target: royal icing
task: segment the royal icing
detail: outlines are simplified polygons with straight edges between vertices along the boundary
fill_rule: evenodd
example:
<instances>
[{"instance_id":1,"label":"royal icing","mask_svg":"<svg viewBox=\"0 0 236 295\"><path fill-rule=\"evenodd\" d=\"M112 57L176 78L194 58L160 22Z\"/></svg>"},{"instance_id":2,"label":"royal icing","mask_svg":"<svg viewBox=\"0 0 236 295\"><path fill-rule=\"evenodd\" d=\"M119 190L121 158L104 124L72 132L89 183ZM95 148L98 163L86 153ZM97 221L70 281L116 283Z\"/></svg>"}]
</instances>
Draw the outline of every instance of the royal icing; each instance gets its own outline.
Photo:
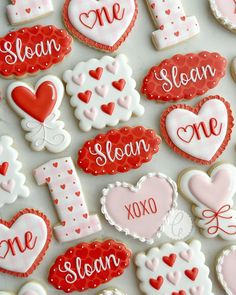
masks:
<instances>
[{"instance_id":1,"label":"royal icing","mask_svg":"<svg viewBox=\"0 0 236 295\"><path fill-rule=\"evenodd\" d=\"M38 185L47 184L51 193L54 205L58 214L60 221L60 225L54 227L55 235L60 242L67 242L82 238L95 233L101 230L101 225L98 216L89 214L81 187L80 181L71 158L60 158L62 159L51 160L38 168L33 172Z\"/></svg>"},{"instance_id":2,"label":"royal icing","mask_svg":"<svg viewBox=\"0 0 236 295\"><path fill-rule=\"evenodd\" d=\"M133 114L137 116L142 116L144 112L144 108L140 103L140 96L136 89L136 83L132 76L132 70L128 64L127 58L123 55L120 55L115 58L107 56L104 57L100 60L92 59L87 62L81 62L72 70L66 71L64 74L64 80L67 84L66 88L67 92L71 97L70 103L75 109L75 116L80 121L79 126L84 131L88 131L92 128L101 129L107 126L115 126L121 121L128 121Z\"/></svg>"},{"instance_id":3,"label":"royal icing","mask_svg":"<svg viewBox=\"0 0 236 295\"><path fill-rule=\"evenodd\" d=\"M29 74L31 75L36 73L40 70L46 70L63 60L66 55L70 53L71 47L72 39L66 31L55 27L55 26L50 25L48 26L36 26L29 28L23 28L17 31L12 31L0 39L0 75L7 78L14 76L20 77Z\"/></svg>"},{"instance_id":4,"label":"royal icing","mask_svg":"<svg viewBox=\"0 0 236 295\"><path fill-rule=\"evenodd\" d=\"M116 242L113 240L107 240L103 242L83 243L67 250L66 253L58 257L50 270L48 280L56 289L69 293L76 291L81 292L91 288L96 288L102 284L106 283L116 277L122 275L125 270L129 265L130 261L131 253L124 244Z\"/></svg>"},{"instance_id":5,"label":"royal icing","mask_svg":"<svg viewBox=\"0 0 236 295\"><path fill-rule=\"evenodd\" d=\"M235 280L236 262L236 246L234 245L229 248L223 251L218 259L216 269L218 279L224 289L228 295L232 295L236 294L236 284Z\"/></svg>"},{"instance_id":6,"label":"royal icing","mask_svg":"<svg viewBox=\"0 0 236 295\"><path fill-rule=\"evenodd\" d=\"M139 168L144 163L151 161L153 155L159 151L159 146L161 143L160 137L156 135L155 130L147 129L141 126L136 127L126 127L119 129L115 129L111 130L105 134L100 134L93 139L86 142L82 148L78 153L78 166L82 168L86 173L90 173L94 175L112 174L128 172L130 170Z\"/></svg>"},{"instance_id":7,"label":"royal icing","mask_svg":"<svg viewBox=\"0 0 236 295\"><path fill-rule=\"evenodd\" d=\"M158 50L164 49L175 45L187 40L200 33L200 28L197 20L195 16L187 17L184 10L182 5L181 0L164 1L162 0L147 0L147 2L157 30L152 33L152 38L155 45Z\"/></svg>"},{"instance_id":8,"label":"royal icing","mask_svg":"<svg viewBox=\"0 0 236 295\"><path fill-rule=\"evenodd\" d=\"M46 216L42 213L33 209L25 209L16 214L10 222L0 219L0 272L6 273L20 277L27 277L32 273L41 262L47 250L51 240L51 234L50 223Z\"/></svg>"},{"instance_id":9,"label":"royal icing","mask_svg":"<svg viewBox=\"0 0 236 295\"><path fill-rule=\"evenodd\" d=\"M98 293L97 295L125 295L124 293L117 289L105 289L107 290L103 290L103 291Z\"/></svg>"},{"instance_id":10,"label":"royal icing","mask_svg":"<svg viewBox=\"0 0 236 295\"><path fill-rule=\"evenodd\" d=\"M1 194L0 203L0 207L4 206L5 204L9 204L15 202L18 197L22 197L25 198L29 196L29 189L25 185L25 176L21 173L22 164L18 160L18 152L12 147L13 141L12 137L6 136L1 136L0 139L0 196Z\"/></svg>"},{"instance_id":11,"label":"royal icing","mask_svg":"<svg viewBox=\"0 0 236 295\"><path fill-rule=\"evenodd\" d=\"M89 0L85 1L81 0L66 0L63 9L63 16L65 24L70 32L80 40L88 45L96 48L100 50L114 52L123 43L134 26L137 15L137 4L136 0L107 0L95 1Z\"/></svg>"},{"instance_id":12,"label":"royal icing","mask_svg":"<svg viewBox=\"0 0 236 295\"><path fill-rule=\"evenodd\" d=\"M177 205L177 186L170 178L160 173L149 173L149 174L141 178L135 187L127 183L116 182L115 184L111 184L103 190L103 195L101 199L102 208L102 212L109 223L114 226L119 231L125 232L126 235L130 235L140 240L140 241L152 244L156 238L161 236L161 234L164 230L169 216Z\"/></svg>"},{"instance_id":13,"label":"royal icing","mask_svg":"<svg viewBox=\"0 0 236 295\"><path fill-rule=\"evenodd\" d=\"M200 170L191 170L184 172L180 175L179 183L182 194L194 204L193 213L198 218L197 223L204 235L209 238L213 238L219 236L226 240L236 240L236 212L233 208L233 199L236 192L235 178L236 176L236 167L230 164L220 164L220 165L213 167L208 174Z\"/></svg>"},{"instance_id":14,"label":"royal icing","mask_svg":"<svg viewBox=\"0 0 236 295\"><path fill-rule=\"evenodd\" d=\"M9 20L12 25L17 25L28 22L47 15L52 12L54 10L52 1L50 0L29 0L25 1L19 0L11 0L12 4L7 6L7 13Z\"/></svg>"},{"instance_id":15,"label":"royal icing","mask_svg":"<svg viewBox=\"0 0 236 295\"><path fill-rule=\"evenodd\" d=\"M184 295L188 294L193 295L213 295L212 290L212 284L209 278L209 270L205 263L205 257L201 250L201 242L194 240L189 244L182 242L178 242L173 245L169 244L165 244L160 248L152 248L146 253L141 253L136 256L135 261L137 268L137 276L140 282L140 288L143 293L147 295L156 295L158 292L162 294L180 295Z\"/></svg>"},{"instance_id":16,"label":"royal icing","mask_svg":"<svg viewBox=\"0 0 236 295\"><path fill-rule=\"evenodd\" d=\"M0 291L0 295L34 295L47 295L47 293L43 286L39 283L34 281L31 281L23 285L20 289L17 294L15 293L11 293L4 291Z\"/></svg>"},{"instance_id":17,"label":"royal icing","mask_svg":"<svg viewBox=\"0 0 236 295\"><path fill-rule=\"evenodd\" d=\"M71 137L69 133L64 130L64 122L58 120L60 116L59 108L61 104L64 94L64 87L60 79L55 76L48 75L40 79L37 83L34 90L27 84L23 82L14 82L8 86L7 92L8 102L16 113L22 118L21 125L22 127L27 133L25 137L31 144L32 149L36 151L41 151L45 149L51 152L56 153L63 151L68 147L71 141Z\"/></svg>"},{"instance_id":18,"label":"royal icing","mask_svg":"<svg viewBox=\"0 0 236 295\"><path fill-rule=\"evenodd\" d=\"M196 96L204 94L210 89L214 88L225 75L227 60L219 54L204 51L197 54L177 55L163 61L157 66L152 67L144 79L142 87L142 93L146 95L149 100L165 101L177 101L183 99L191 99Z\"/></svg>"},{"instance_id":19,"label":"royal icing","mask_svg":"<svg viewBox=\"0 0 236 295\"><path fill-rule=\"evenodd\" d=\"M230 0L224 1L226 0L209 0L210 5L212 12L218 21L224 26L228 29L232 31L236 31L236 1L234 0Z\"/></svg>"},{"instance_id":20,"label":"royal icing","mask_svg":"<svg viewBox=\"0 0 236 295\"><path fill-rule=\"evenodd\" d=\"M213 163L222 153L226 147L230 139L234 120L229 102L218 96L212 96L202 99L194 108L186 105L175 105L170 107L165 111L163 113L161 117L161 132L168 145L177 153L185 157L190 160L206 165Z\"/></svg>"}]
</instances>

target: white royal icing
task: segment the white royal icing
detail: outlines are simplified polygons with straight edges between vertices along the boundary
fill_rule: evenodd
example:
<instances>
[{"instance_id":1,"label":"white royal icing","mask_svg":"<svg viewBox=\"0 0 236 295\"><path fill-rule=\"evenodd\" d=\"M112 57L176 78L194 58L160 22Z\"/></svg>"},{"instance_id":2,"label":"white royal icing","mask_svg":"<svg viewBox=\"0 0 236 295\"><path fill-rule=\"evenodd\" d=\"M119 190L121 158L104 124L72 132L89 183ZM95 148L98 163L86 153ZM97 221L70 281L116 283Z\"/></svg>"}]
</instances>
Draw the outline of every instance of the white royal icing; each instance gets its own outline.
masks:
<instances>
[{"instance_id":1,"label":"white royal icing","mask_svg":"<svg viewBox=\"0 0 236 295\"><path fill-rule=\"evenodd\" d=\"M205 237L212 238L219 236L226 240L236 240L236 211L232 209L233 205L233 201L236 191L236 185L235 181L236 175L236 166L229 164L220 164L212 169L209 175L203 171L199 170L188 170L180 175L179 183L182 194L194 204L193 212L197 219L196 223L200 228Z\"/></svg>"},{"instance_id":2,"label":"white royal icing","mask_svg":"<svg viewBox=\"0 0 236 295\"><path fill-rule=\"evenodd\" d=\"M97 295L127 295L125 294L119 290L117 289L105 289L107 290L103 290L103 291L98 293Z\"/></svg>"},{"instance_id":3,"label":"white royal icing","mask_svg":"<svg viewBox=\"0 0 236 295\"><path fill-rule=\"evenodd\" d=\"M34 295L47 295L47 293L43 286L39 283L34 281L30 281L22 286L18 292L19 293L11 293L4 291L0 291L0 295Z\"/></svg>"},{"instance_id":4,"label":"white royal icing","mask_svg":"<svg viewBox=\"0 0 236 295\"><path fill-rule=\"evenodd\" d=\"M52 0L23 0L25 1L19 0L11 0L12 4L7 6L7 13L9 20L12 25L18 25L24 23L29 22L38 18L45 16L50 13L54 11Z\"/></svg>"},{"instance_id":5,"label":"white royal icing","mask_svg":"<svg viewBox=\"0 0 236 295\"><path fill-rule=\"evenodd\" d=\"M178 292L182 289L186 294L209 295L213 295L212 290L212 284L209 278L209 269L205 264L205 257L201 250L201 243L195 239L189 244L182 242L178 242L174 245L170 244L165 244L159 248L152 248L146 253L141 253L136 256L135 261L137 268L137 276L140 282L139 286L142 292L147 295L155 295L159 292L161 294L173 294L172 292ZM174 263L171 266L166 264L163 260L164 256L168 257L171 255L175 255ZM192 271L195 267L197 270L197 276L192 281L185 273L185 271ZM155 283L156 280L162 280L162 284L159 285L159 290L151 285L152 279Z\"/></svg>"},{"instance_id":6,"label":"white royal icing","mask_svg":"<svg viewBox=\"0 0 236 295\"><path fill-rule=\"evenodd\" d=\"M66 149L69 145L71 141L71 137L69 133L64 130L64 122L57 120L60 116L59 108L61 104L64 94L64 87L60 79L55 76L48 75L40 79L37 83L34 90L27 84L23 82L14 82L10 84L7 90L7 97L9 103L13 109L19 116L23 118L21 122L21 126L27 133L25 136L26 140L30 142L33 150L37 151L41 151L45 149L53 153L57 153L61 152ZM18 106L13 100L12 95L13 91L18 87L23 87L28 89L32 92L35 93L42 83L49 81L56 87L56 102L51 113L49 115L44 122L40 122L32 117Z\"/></svg>"},{"instance_id":7,"label":"white royal icing","mask_svg":"<svg viewBox=\"0 0 236 295\"><path fill-rule=\"evenodd\" d=\"M22 164L17 160L18 156L18 152L12 147L13 141L12 137L6 136L1 136L0 139L0 196L1 194L0 203L0 207L4 206L3 205L15 202L19 196L25 198L29 196L29 189L25 185L25 176L21 173Z\"/></svg>"},{"instance_id":8,"label":"white royal icing","mask_svg":"<svg viewBox=\"0 0 236 295\"><path fill-rule=\"evenodd\" d=\"M132 77L132 70L127 63L127 59L125 55L120 55L115 58L109 56L105 56L100 60L92 59L87 62L81 62L73 70L69 70L64 73L63 79L67 83L66 90L71 97L70 103L75 109L75 116L80 121L79 126L84 131L88 131L92 128L101 129L107 126L115 126L121 121L128 121L133 114L137 116L142 116L144 112L144 108L140 103L140 96L136 89L136 83ZM99 80L92 78L89 74L89 70L95 70L99 67L103 69L101 77ZM114 112L110 115L102 111L101 107L110 103L114 104ZM121 80L119 79L124 79L126 83L122 91L117 90L112 84L113 82ZM86 103L78 98L79 93L84 93L87 91L91 91L91 95L89 101Z\"/></svg>"}]
</instances>

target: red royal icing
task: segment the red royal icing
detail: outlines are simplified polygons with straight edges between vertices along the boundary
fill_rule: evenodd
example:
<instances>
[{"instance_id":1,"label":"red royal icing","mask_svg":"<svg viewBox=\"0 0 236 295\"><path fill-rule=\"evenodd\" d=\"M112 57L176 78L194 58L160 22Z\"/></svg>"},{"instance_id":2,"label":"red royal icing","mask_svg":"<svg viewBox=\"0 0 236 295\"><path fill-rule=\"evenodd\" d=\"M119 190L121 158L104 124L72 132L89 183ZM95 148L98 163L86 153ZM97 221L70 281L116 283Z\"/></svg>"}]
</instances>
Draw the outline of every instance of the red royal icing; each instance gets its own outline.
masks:
<instances>
[{"instance_id":1,"label":"red royal icing","mask_svg":"<svg viewBox=\"0 0 236 295\"><path fill-rule=\"evenodd\" d=\"M36 73L40 70L44 70L48 69L53 65L62 61L65 56L71 51L71 47L72 39L65 30L59 29L51 25L49 26L37 26L29 28L25 28L9 33L0 39L0 74L5 77L16 76L23 76L26 74L32 74Z\"/></svg>"},{"instance_id":2,"label":"red royal icing","mask_svg":"<svg viewBox=\"0 0 236 295\"><path fill-rule=\"evenodd\" d=\"M176 258L176 254L170 254L169 256L165 256L162 258L163 262L169 266L169 267L173 267L174 263L175 265Z\"/></svg>"},{"instance_id":3,"label":"red royal icing","mask_svg":"<svg viewBox=\"0 0 236 295\"><path fill-rule=\"evenodd\" d=\"M149 282L152 287L157 290L160 290L163 284L164 280L162 276L159 276L155 279L150 279Z\"/></svg>"},{"instance_id":4,"label":"red royal icing","mask_svg":"<svg viewBox=\"0 0 236 295\"><path fill-rule=\"evenodd\" d=\"M100 80L103 73L103 68L99 67L98 68L94 70L90 70L89 73L90 76L97 80Z\"/></svg>"},{"instance_id":5,"label":"red royal icing","mask_svg":"<svg viewBox=\"0 0 236 295\"><path fill-rule=\"evenodd\" d=\"M185 270L185 274L190 280L195 281L197 277L199 272L198 268L194 268L190 270Z\"/></svg>"},{"instance_id":6,"label":"red royal icing","mask_svg":"<svg viewBox=\"0 0 236 295\"><path fill-rule=\"evenodd\" d=\"M7 171L9 167L9 163L7 162L3 162L0 166L0 174L4 176L7 174Z\"/></svg>"}]
</instances>

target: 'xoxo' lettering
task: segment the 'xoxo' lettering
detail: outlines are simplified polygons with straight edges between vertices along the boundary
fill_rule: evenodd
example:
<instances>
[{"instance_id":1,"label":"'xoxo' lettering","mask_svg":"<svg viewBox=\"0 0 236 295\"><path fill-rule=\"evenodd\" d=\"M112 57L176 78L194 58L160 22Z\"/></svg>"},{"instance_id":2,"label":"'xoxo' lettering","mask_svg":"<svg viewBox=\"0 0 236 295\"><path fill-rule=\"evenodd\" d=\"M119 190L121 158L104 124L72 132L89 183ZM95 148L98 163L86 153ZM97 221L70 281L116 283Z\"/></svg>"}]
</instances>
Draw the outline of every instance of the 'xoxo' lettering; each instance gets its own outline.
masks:
<instances>
[{"instance_id":1,"label":"'xoxo' lettering","mask_svg":"<svg viewBox=\"0 0 236 295\"><path fill-rule=\"evenodd\" d=\"M146 215L155 214L157 213L157 205L155 200L153 199L155 198L150 198L143 201L135 202L128 205L125 205L125 209L127 210L128 214L128 220L142 217Z\"/></svg>"}]
</instances>

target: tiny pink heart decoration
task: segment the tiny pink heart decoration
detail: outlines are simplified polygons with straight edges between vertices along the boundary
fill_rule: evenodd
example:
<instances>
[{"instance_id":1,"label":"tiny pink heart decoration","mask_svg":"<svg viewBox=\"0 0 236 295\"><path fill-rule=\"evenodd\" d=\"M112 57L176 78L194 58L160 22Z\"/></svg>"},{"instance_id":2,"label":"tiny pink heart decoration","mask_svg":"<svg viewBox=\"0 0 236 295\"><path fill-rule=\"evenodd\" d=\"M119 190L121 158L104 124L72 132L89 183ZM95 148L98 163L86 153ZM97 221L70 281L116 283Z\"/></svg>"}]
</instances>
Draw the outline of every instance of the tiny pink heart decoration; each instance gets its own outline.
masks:
<instances>
[{"instance_id":1,"label":"tiny pink heart decoration","mask_svg":"<svg viewBox=\"0 0 236 295\"><path fill-rule=\"evenodd\" d=\"M118 230L139 240L150 244L154 242L154 238L160 237L162 232L163 232L169 216L176 207L177 193L177 188L176 183L166 176L162 174L149 173L149 174L141 178L135 187L129 184L117 182L115 184L111 184L103 190L103 195L101 199L102 208L102 212L109 223L114 226Z\"/></svg>"}]
</instances>

